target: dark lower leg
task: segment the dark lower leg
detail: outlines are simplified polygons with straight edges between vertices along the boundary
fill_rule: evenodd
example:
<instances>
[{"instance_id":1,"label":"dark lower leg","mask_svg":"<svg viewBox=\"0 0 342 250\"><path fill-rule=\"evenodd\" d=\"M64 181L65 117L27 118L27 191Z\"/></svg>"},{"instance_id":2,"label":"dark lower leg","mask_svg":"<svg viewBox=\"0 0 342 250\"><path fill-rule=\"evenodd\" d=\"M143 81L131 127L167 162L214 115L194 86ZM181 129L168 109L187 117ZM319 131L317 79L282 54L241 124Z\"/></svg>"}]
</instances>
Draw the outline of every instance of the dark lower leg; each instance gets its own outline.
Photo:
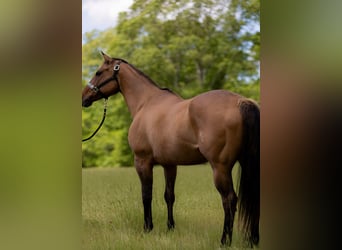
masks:
<instances>
[{"instance_id":1,"label":"dark lower leg","mask_svg":"<svg viewBox=\"0 0 342 250\"><path fill-rule=\"evenodd\" d=\"M169 198L165 198L165 199L167 203L168 214L168 218L167 225L168 229L173 229L175 225L173 215L173 210L174 196L173 198L171 197L167 197Z\"/></svg>"},{"instance_id":2,"label":"dark lower leg","mask_svg":"<svg viewBox=\"0 0 342 250\"><path fill-rule=\"evenodd\" d=\"M215 185L221 196L225 216L224 217L224 222L223 231L221 239L221 244L230 246L232 240L233 226L235 213L236 209L237 197L234 190L232 181L231 172L232 167L227 167L227 165L221 164L212 164L213 169L214 179Z\"/></svg>"},{"instance_id":3,"label":"dark lower leg","mask_svg":"<svg viewBox=\"0 0 342 250\"><path fill-rule=\"evenodd\" d=\"M167 204L168 215L168 219L167 223L168 229L173 229L175 224L174 222L173 215L173 205L175 200L174 189L175 182L177 170L177 166L167 166L169 167L164 167L165 183L166 181L165 189L164 198Z\"/></svg>"},{"instance_id":4,"label":"dark lower leg","mask_svg":"<svg viewBox=\"0 0 342 250\"><path fill-rule=\"evenodd\" d=\"M135 160L135 164L137 172L140 178L142 190L142 198L144 210L144 230L148 232L152 230L153 229L152 216L152 210L151 205L152 201L152 197L153 175L153 166L150 162L150 161L136 157Z\"/></svg>"},{"instance_id":5,"label":"dark lower leg","mask_svg":"<svg viewBox=\"0 0 342 250\"><path fill-rule=\"evenodd\" d=\"M147 232L152 230L153 229L152 216L152 210L151 206L152 200L152 180L148 183L146 183L142 184L142 197L144 209L144 230L147 231Z\"/></svg>"},{"instance_id":6,"label":"dark lower leg","mask_svg":"<svg viewBox=\"0 0 342 250\"><path fill-rule=\"evenodd\" d=\"M224 210L225 215L224 222L223 232L221 240L221 244L224 245L230 245L232 241L233 226L236 209L237 198L234 192L231 192L228 196L224 197L222 197L222 202Z\"/></svg>"}]
</instances>

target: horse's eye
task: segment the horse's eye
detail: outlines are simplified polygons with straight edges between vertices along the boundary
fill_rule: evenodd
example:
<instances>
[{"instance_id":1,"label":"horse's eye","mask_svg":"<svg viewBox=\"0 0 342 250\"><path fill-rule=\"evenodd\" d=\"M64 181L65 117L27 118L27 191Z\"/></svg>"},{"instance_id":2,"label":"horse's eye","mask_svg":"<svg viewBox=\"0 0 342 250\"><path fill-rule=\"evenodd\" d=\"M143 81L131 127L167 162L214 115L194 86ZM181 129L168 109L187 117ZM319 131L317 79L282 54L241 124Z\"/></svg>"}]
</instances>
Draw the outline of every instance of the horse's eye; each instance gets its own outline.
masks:
<instances>
[{"instance_id":1,"label":"horse's eye","mask_svg":"<svg viewBox=\"0 0 342 250\"><path fill-rule=\"evenodd\" d=\"M101 71L97 71L96 73L96 77L97 76L101 75L102 72Z\"/></svg>"}]
</instances>

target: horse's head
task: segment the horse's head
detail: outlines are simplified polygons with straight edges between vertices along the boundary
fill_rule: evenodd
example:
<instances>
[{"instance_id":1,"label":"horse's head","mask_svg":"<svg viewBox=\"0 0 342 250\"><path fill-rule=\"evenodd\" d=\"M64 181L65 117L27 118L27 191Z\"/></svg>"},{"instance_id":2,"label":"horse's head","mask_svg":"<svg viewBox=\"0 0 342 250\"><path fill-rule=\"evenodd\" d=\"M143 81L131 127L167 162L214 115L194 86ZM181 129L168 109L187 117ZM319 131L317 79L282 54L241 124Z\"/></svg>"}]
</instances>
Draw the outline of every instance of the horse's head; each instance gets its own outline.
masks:
<instances>
[{"instance_id":1,"label":"horse's head","mask_svg":"<svg viewBox=\"0 0 342 250\"><path fill-rule=\"evenodd\" d=\"M93 102L103 98L107 99L108 97L117 93L120 89L118 75L120 68L120 60L114 59L105 54L101 50L104 60L103 64L99 68L96 73L90 81L83 90L82 95L82 107L89 107Z\"/></svg>"}]
</instances>

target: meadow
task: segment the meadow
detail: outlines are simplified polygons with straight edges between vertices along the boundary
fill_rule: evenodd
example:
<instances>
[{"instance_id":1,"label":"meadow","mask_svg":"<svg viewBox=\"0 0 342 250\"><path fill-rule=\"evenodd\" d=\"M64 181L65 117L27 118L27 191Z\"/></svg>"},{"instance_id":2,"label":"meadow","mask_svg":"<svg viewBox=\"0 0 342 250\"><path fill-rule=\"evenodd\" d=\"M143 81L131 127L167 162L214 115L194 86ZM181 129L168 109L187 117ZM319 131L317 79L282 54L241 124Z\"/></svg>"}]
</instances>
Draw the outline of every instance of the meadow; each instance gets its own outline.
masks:
<instances>
[{"instance_id":1,"label":"meadow","mask_svg":"<svg viewBox=\"0 0 342 250\"><path fill-rule=\"evenodd\" d=\"M244 249L238 234L237 226L235 224L232 247L226 248L220 247L220 240L223 224L223 212L220 196L213 183L211 166L205 164L197 166L179 166L178 171L175 190L176 200L174 206L175 229L171 231L166 230L167 214L166 204L163 197L165 184L163 170L159 165L154 168L153 196L152 209L154 228L150 233L143 233L143 208L141 198L140 181L134 168L94 168L82 170L82 216L83 220L82 249L100 250L119 249L130 250L144 249L148 250L157 249L163 250L174 249L195 250L226 249ZM238 166L234 166L233 175L236 179Z\"/></svg>"}]
</instances>

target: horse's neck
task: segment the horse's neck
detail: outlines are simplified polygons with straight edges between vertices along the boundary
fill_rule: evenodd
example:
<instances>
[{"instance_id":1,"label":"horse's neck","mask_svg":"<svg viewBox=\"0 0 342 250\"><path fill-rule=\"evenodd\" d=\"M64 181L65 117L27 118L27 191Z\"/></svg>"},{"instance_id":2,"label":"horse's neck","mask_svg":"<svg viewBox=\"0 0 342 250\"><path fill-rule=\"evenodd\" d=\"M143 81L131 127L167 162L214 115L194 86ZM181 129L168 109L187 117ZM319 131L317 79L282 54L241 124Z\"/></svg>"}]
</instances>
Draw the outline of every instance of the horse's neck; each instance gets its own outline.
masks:
<instances>
[{"instance_id":1,"label":"horse's neck","mask_svg":"<svg viewBox=\"0 0 342 250\"><path fill-rule=\"evenodd\" d=\"M142 76L138 73L131 69L126 69L127 71L124 76L120 78L120 84L121 92L125 100L132 117L134 117L137 112L145 105L145 103L156 95L160 94L162 90L153 84L149 82L149 80Z\"/></svg>"}]
</instances>

